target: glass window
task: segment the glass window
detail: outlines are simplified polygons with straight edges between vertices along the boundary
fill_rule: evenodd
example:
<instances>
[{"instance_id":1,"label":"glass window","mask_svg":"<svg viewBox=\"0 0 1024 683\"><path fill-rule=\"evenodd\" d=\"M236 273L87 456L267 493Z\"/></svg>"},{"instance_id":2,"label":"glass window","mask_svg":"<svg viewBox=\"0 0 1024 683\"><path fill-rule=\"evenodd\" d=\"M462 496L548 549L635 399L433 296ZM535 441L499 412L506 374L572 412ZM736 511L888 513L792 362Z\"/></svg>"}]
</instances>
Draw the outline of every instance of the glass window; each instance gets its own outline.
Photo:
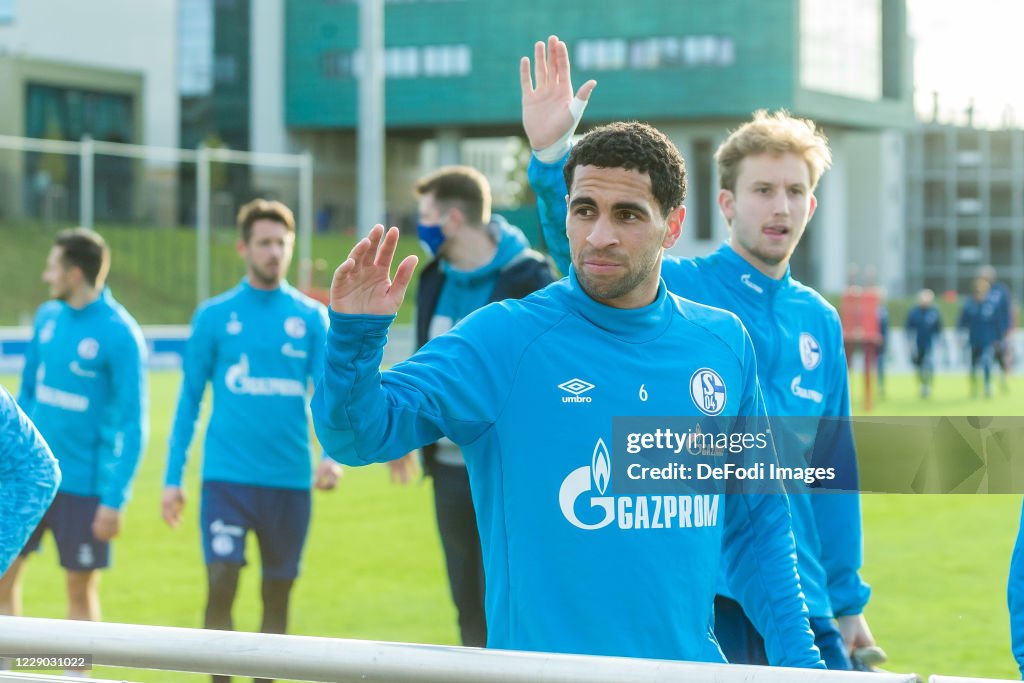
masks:
<instances>
[{"instance_id":1,"label":"glass window","mask_svg":"<svg viewBox=\"0 0 1024 683\"><path fill-rule=\"evenodd\" d=\"M227 83L234 83L238 78L238 64L235 55L231 54L223 54L215 56L214 65L214 71L215 81L220 84Z\"/></svg>"},{"instance_id":2,"label":"glass window","mask_svg":"<svg viewBox=\"0 0 1024 683\"><path fill-rule=\"evenodd\" d=\"M804 88L868 100L879 100L882 95L882 22L881 0L800 0L800 81Z\"/></svg>"}]
</instances>

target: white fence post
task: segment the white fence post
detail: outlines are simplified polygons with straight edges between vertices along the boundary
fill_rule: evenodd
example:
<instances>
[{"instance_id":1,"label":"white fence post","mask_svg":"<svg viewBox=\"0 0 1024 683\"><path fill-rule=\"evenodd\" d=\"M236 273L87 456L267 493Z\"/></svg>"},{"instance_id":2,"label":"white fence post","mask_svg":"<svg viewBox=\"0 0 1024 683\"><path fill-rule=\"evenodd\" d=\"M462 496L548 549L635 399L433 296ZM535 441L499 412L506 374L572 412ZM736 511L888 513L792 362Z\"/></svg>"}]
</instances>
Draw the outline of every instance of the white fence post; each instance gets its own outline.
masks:
<instances>
[{"instance_id":1,"label":"white fence post","mask_svg":"<svg viewBox=\"0 0 1024 683\"><path fill-rule=\"evenodd\" d=\"M313 157L311 153L307 152L302 155L299 170L299 223L298 227L299 235L299 273L298 284L300 289L307 290L312 287L314 267L312 249L312 236L315 229L314 223L315 217L313 202Z\"/></svg>"},{"instance_id":2,"label":"white fence post","mask_svg":"<svg viewBox=\"0 0 1024 683\"><path fill-rule=\"evenodd\" d=\"M80 210L79 223L83 228L94 229L94 206L95 188L94 184L95 178L95 146L92 136L84 135L81 140L80 151Z\"/></svg>"},{"instance_id":3,"label":"white fence post","mask_svg":"<svg viewBox=\"0 0 1024 683\"><path fill-rule=\"evenodd\" d=\"M211 237L210 214L210 149L204 144L200 144L197 150L196 167L196 242L197 302L201 303L210 297L210 241Z\"/></svg>"}]
</instances>

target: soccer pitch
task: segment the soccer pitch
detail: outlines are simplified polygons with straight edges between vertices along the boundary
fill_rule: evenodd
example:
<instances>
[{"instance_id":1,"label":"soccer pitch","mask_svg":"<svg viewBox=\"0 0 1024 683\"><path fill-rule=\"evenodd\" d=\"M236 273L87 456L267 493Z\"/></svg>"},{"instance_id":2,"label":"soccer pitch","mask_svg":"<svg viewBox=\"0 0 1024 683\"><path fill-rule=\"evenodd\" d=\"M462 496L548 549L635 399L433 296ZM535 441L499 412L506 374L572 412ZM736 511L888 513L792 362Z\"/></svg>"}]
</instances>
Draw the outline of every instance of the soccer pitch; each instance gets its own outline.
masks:
<instances>
[{"instance_id":1,"label":"soccer pitch","mask_svg":"<svg viewBox=\"0 0 1024 683\"><path fill-rule=\"evenodd\" d=\"M863 496L865 535L865 577L874 588L867 615L877 640L889 653L891 670L966 676L1018 678L1010 651L1005 592L1008 565L1020 511L1020 496L907 496L875 494ZM431 643L457 644L457 631L436 530L429 482L417 481L406 487L390 485L386 467L348 468L337 491L314 493L314 515L301 575L294 593L290 632L294 634ZM161 520L159 506L167 438L180 380L178 372L151 373L151 441L136 481L122 534L115 544L113 568L104 574L101 589L104 621L188 627L201 627L206 585L198 529L198 458L193 454L186 481L187 505L182 525L172 532ZM987 400L968 400L966 380L959 376L938 376L933 400L918 401L911 376L888 377L888 399L877 401L873 415L1024 414L1024 379L1014 378L1011 394ZM37 617L63 617L66 603L63 579L50 538L28 565L25 580L25 615ZM247 554L251 564L243 573L234 615L238 630L258 630L260 620L258 552L251 538ZM208 681L209 677L100 667L94 676L144 682ZM2 376L0 383L15 392L18 378ZM854 380L854 411L860 411L859 380Z\"/></svg>"}]
</instances>

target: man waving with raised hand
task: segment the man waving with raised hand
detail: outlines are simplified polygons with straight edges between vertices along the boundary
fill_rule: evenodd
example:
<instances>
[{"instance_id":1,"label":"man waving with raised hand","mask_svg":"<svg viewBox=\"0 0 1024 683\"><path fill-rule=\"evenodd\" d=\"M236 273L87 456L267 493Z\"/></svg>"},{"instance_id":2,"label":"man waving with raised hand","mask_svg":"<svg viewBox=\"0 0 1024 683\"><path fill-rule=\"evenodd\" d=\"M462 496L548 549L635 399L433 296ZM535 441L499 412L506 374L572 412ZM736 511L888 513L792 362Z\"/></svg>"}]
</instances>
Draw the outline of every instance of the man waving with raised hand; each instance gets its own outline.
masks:
<instances>
[{"instance_id":1,"label":"man waving with raised hand","mask_svg":"<svg viewBox=\"0 0 1024 683\"><path fill-rule=\"evenodd\" d=\"M771 115L761 111L727 138L715 155L720 177L719 207L730 227L730 239L707 258L683 259L666 254L660 271L668 289L689 299L735 313L749 330L758 360L758 374L782 464L833 466L839 475L830 487L847 491L857 491L857 470L851 430L848 381L838 314L821 296L791 277L788 263L817 205L813 191L832 158L827 142L812 122L780 112ZM862 613L871 591L859 576L862 548L859 494L790 496L798 553L799 572L818 645L829 668L851 669L850 653L875 644ZM588 80L573 96L567 45L553 36L535 45L533 83L530 60L524 56L520 64L524 128L535 154L528 169L530 183L537 195L542 226L549 251L563 273L570 263L570 241L566 235L568 173L563 167L571 157L571 138L596 83ZM737 604L734 588L726 582L716 603L715 632L729 661L764 665L771 659L745 605Z\"/></svg>"},{"instance_id":2,"label":"man waving with raised hand","mask_svg":"<svg viewBox=\"0 0 1024 683\"><path fill-rule=\"evenodd\" d=\"M664 135L650 126L635 123L610 125L591 132L575 147L566 167L572 209L565 222L572 265L568 277L524 298L486 305L388 371L379 371L386 335L408 287L416 259L408 256L389 277L398 233L377 225L334 273L325 369L312 401L314 425L327 454L353 466L397 458L444 435L461 448L468 469L485 567L488 647L510 649L719 662L725 660L710 629L717 577L724 573L767 637L767 650L773 664L820 668L799 585L785 495L720 495L740 488L732 482L703 489L685 484L652 496L629 490L631 456L613 440L613 417L710 416L733 428L751 419L763 425L764 413L750 338L734 315L672 296L659 276L664 249L674 244L683 225L686 176L682 156Z\"/></svg>"}]
</instances>

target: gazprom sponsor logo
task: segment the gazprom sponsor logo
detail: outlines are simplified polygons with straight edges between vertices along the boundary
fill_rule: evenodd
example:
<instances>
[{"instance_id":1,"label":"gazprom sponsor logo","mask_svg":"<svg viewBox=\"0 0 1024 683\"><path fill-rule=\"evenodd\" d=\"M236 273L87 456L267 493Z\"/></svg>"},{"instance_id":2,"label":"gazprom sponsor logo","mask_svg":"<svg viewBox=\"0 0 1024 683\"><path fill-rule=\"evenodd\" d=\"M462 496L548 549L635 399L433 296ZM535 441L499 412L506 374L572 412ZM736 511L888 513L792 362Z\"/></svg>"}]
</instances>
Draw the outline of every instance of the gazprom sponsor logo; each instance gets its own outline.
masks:
<instances>
[{"instance_id":1,"label":"gazprom sponsor logo","mask_svg":"<svg viewBox=\"0 0 1024 683\"><path fill-rule=\"evenodd\" d=\"M608 450L603 440L598 438L589 466L584 465L572 471L563 481L559 490L559 507L566 520L575 527L588 531L598 530L615 524L619 530L636 530L677 529L718 526L719 500L718 495L654 495L622 496L606 495L611 476L611 462ZM583 514L587 521L580 518L576 509L582 498L583 503L589 501L589 511Z\"/></svg>"},{"instance_id":2,"label":"gazprom sponsor logo","mask_svg":"<svg viewBox=\"0 0 1024 683\"><path fill-rule=\"evenodd\" d=\"M227 389L233 393L238 394L257 396L289 396L304 397L306 393L306 387L303 382L287 378L265 377L256 377L250 376L249 360L246 354L242 354L238 363L229 367L224 379Z\"/></svg>"},{"instance_id":3,"label":"gazprom sponsor logo","mask_svg":"<svg viewBox=\"0 0 1024 683\"><path fill-rule=\"evenodd\" d=\"M46 405L74 412L88 412L90 401L89 397L82 395L64 391L39 383L36 388L36 401L40 404Z\"/></svg>"},{"instance_id":4,"label":"gazprom sponsor logo","mask_svg":"<svg viewBox=\"0 0 1024 683\"><path fill-rule=\"evenodd\" d=\"M801 386L802 376L798 375L791 381L791 391L797 397L813 401L819 404L823 402L823 394L817 391L805 388Z\"/></svg>"},{"instance_id":5,"label":"gazprom sponsor logo","mask_svg":"<svg viewBox=\"0 0 1024 683\"><path fill-rule=\"evenodd\" d=\"M594 384L578 378L574 378L558 385L558 388L570 395L562 397L562 403L588 403L592 402L592 397L583 395L595 388Z\"/></svg>"}]
</instances>

